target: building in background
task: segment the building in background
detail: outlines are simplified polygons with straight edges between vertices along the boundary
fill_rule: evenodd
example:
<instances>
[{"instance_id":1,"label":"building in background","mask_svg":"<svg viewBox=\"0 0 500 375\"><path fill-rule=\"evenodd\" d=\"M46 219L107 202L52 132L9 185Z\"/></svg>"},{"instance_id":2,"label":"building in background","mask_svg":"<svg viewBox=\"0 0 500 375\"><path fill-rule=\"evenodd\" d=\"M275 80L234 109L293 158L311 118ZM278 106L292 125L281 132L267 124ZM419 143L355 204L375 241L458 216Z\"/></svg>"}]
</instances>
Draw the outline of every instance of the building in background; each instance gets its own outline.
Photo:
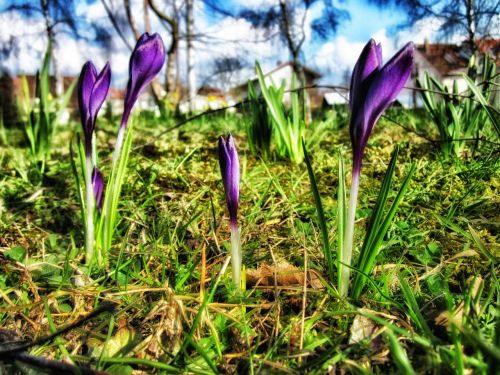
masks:
<instances>
[{"instance_id":1,"label":"building in background","mask_svg":"<svg viewBox=\"0 0 500 375\"><path fill-rule=\"evenodd\" d=\"M266 84L271 84L271 82L278 86L284 83L285 87L284 101L289 102L291 96L285 92L292 89L293 63L291 61L276 65L278 66L268 72L264 73ZM305 80L305 84L312 109L318 108L322 105L323 95L315 86L318 79L321 78L321 74L318 72L303 65ZM248 95L247 90L248 86L248 82L245 82L231 89L230 94L233 99L237 101L241 101L246 99ZM248 80L254 85L257 93L260 93L257 74L254 76Z\"/></svg>"},{"instance_id":2,"label":"building in background","mask_svg":"<svg viewBox=\"0 0 500 375\"><path fill-rule=\"evenodd\" d=\"M34 100L36 93L36 87L37 75L19 75L13 77L6 73L0 73L0 113L6 126L13 126L20 121L17 106L17 100L23 96L23 80L25 80L29 91L30 100ZM78 101L75 84L68 106L67 112L63 117L63 122L69 120L70 116L78 109ZM63 89L65 93L76 81L79 77L69 76L62 77ZM56 87L56 79L53 75L49 77L50 92L54 94Z\"/></svg>"},{"instance_id":3,"label":"building in background","mask_svg":"<svg viewBox=\"0 0 500 375\"><path fill-rule=\"evenodd\" d=\"M465 42L459 45L455 44L450 44L430 43L427 41L423 44L417 45L415 51L415 63L411 81L406 85L414 88L416 79L423 79L426 72L451 89L456 81L459 92L466 91L468 86L462 75L467 72L470 52L468 47ZM500 39L485 39L476 41L478 50L482 54L486 54L491 57L498 67L500 67ZM418 94L415 90L413 96L414 103L418 106Z\"/></svg>"}]
</instances>

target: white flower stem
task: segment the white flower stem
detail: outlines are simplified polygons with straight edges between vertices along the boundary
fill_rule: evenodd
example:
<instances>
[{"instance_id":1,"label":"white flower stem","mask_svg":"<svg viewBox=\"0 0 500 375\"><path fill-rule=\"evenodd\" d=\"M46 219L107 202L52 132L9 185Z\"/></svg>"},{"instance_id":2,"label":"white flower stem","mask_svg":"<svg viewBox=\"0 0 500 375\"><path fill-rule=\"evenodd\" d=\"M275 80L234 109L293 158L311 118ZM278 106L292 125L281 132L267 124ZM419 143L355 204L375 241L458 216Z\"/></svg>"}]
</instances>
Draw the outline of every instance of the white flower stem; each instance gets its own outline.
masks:
<instances>
[{"instance_id":1,"label":"white flower stem","mask_svg":"<svg viewBox=\"0 0 500 375\"><path fill-rule=\"evenodd\" d=\"M241 250L240 233L238 227L236 223L231 223L231 258L233 279L238 291L242 290L241 289L241 271L242 261Z\"/></svg>"},{"instance_id":2,"label":"white flower stem","mask_svg":"<svg viewBox=\"0 0 500 375\"><path fill-rule=\"evenodd\" d=\"M118 159L120 154L124 138L124 135L126 127L124 126L120 126L116 141L115 146L113 157L113 166L114 166Z\"/></svg>"},{"instance_id":3,"label":"white flower stem","mask_svg":"<svg viewBox=\"0 0 500 375\"><path fill-rule=\"evenodd\" d=\"M94 254L94 223L93 219L94 207L94 198L92 182L92 172L93 168L92 163L92 159L90 155L86 155L86 173L85 178L86 200L86 263L91 264L93 260Z\"/></svg>"},{"instance_id":4,"label":"white flower stem","mask_svg":"<svg viewBox=\"0 0 500 375\"><path fill-rule=\"evenodd\" d=\"M341 297L346 297L348 293L350 273L350 268L343 265L351 265L353 246L353 242L355 218L359 183L360 172L358 168L356 172L353 168L349 203L347 221L345 241L344 248L342 252L341 278L340 293Z\"/></svg>"}]
</instances>

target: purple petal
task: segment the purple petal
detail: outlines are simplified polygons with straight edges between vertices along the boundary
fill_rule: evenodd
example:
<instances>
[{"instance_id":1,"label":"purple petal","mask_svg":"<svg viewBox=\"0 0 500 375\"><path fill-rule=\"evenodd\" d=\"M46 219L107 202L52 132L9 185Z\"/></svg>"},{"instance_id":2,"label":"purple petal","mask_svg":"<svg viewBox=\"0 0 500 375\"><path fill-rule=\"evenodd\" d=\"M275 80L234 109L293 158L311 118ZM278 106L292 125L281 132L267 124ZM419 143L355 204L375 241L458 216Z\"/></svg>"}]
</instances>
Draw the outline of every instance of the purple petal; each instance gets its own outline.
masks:
<instances>
[{"instance_id":1,"label":"purple petal","mask_svg":"<svg viewBox=\"0 0 500 375\"><path fill-rule=\"evenodd\" d=\"M397 97L410 77L412 71L414 58L414 46L412 42L408 42L391 60L389 60L384 66L377 75L371 85L367 93L367 99L365 103L365 108L367 111L372 110L372 114L370 117L370 122L375 123L381 115Z\"/></svg>"},{"instance_id":2,"label":"purple petal","mask_svg":"<svg viewBox=\"0 0 500 375\"><path fill-rule=\"evenodd\" d=\"M404 86L411 74L413 64L414 44L410 42L406 45L395 55L378 71L373 75L364 89L366 92L357 92L356 106L352 108L350 131L354 155L360 165L360 161L370 134L375 124L383 113L395 99Z\"/></svg>"},{"instance_id":3,"label":"purple petal","mask_svg":"<svg viewBox=\"0 0 500 375\"><path fill-rule=\"evenodd\" d=\"M103 203L104 195L104 179L100 171L95 166L92 173L92 183L96 205L98 211L101 211Z\"/></svg>"},{"instance_id":4,"label":"purple petal","mask_svg":"<svg viewBox=\"0 0 500 375\"><path fill-rule=\"evenodd\" d=\"M90 123L90 99L92 92L93 87L97 76L97 72L95 67L91 61L87 61L82 68L78 83L78 97L81 120L84 133L86 137L91 134Z\"/></svg>"},{"instance_id":5,"label":"purple petal","mask_svg":"<svg viewBox=\"0 0 500 375\"><path fill-rule=\"evenodd\" d=\"M362 92L366 85L365 83L374 72L378 71L382 64L382 53L380 44L376 44L374 40L370 39L363 49L357 61L352 73L350 87L350 100L349 100L351 111L357 106Z\"/></svg>"},{"instance_id":6,"label":"purple petal","mask_svg":"<svg viewBox=\"0 0 500 375\"><path fill-rule=\"evenodd\" d=\"M238 204L239 198L239 183L240 179L239 160L234 138L229 134L226 140L222 137L219 138L219 160L226 198L231 221L232 223L236 223L237 219Z\"/></svg>"},{"instance_id":7,"label":"purple petal","mask_svg":"<svg viewBox=\"0 0 500 375\"><path fill-rule=\"evenodd\" d=\"M107 95L109 89L111 78L111 70L108 62L106 64L100 73L97 77L92 90L92 94L90 100L90 108L89 110L93 125L95 126L96 117Z\"/></svg>"},{"instance_id":8,"label":"purple petal","mask_svg":"<svg viewBox=\"0 0 500 375\"><path fill-rule=\"evenodd\" d=\"M123 116L121 126L125 126L132 109L140 94L148 84L152 81L162 68L165 60L165 51L163 42L159 34L150 35L146 33L141 36L136 45L130 59L129 68L129 79L128 83Z\"/></svg>"}]
</instances>

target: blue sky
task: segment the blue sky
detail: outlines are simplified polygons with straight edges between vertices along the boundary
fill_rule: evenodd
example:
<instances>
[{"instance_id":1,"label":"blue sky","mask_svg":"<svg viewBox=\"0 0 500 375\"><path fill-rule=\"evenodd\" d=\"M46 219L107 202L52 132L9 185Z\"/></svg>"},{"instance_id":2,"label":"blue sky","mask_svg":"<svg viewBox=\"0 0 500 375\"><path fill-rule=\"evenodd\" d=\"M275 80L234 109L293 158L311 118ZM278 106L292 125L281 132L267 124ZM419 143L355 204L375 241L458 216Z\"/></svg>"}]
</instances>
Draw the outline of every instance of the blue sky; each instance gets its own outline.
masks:
<instances>
[{"instance_id":1,"label":"blue sky","mask_svg":"<svg viewBox=\"0 0 500 375\"><path fill-rule=\"evenodd\" d=\"M310 28L306 25L308 38L303 48L305 64L323 73L325 82L337 83L341 76L353 66L362 48L369 38L373 37L382 44L385 60L394 53L397 48L412 38L417 42L422 42L424 37L433 38L432 22L420 26L419 30L395 31L395 26L405 20L405 14L394 9L380 9L364 0L347 0L338 2L338 6L348 11L351 18L342 22L335 36L328 40L319 42L310 36ZM195 0L195 32L212 36L211 44L196 42L195 47L199 77L198 81L202 82L209 74L214 58L223 57L242 57L253 64L254 59L262 62L264 70L272 68L278 61L284 61L289 58L286 48L277 41L270 43L240 43L224 42L228 40L241 39L249 41L262 39L262 33L252 29L250 24L244 20L210 15L199 0ZM13 37L22 37L17 56L12 56L7 60L0 62L0 68L6 69L14 73L34 73L39 65L46 43L43 31L44 25L41 19L27 20L18 14L4 14L0 15L0 44L6 44ZM61 33L60 46L56 53L61 70L68 75L77 75L83 63L88 59L94 60L97 65L102 65L107 60L111 61L115 85L121 85L126 80L127 70L128 51L117 35L114 39L114 45L111 51L104 51L94 44L83 41L76 41ZM100 0L80 0L77 5L77 13L88 20L112 28ZM252 69L246 69L220 84L227 86L239 82L244 82L252 73ZM240 4L256 7L273 0L231 0L231 5L236 7ZM140 24L143 0L131 0L133 11ZM159 32L167 43L169 38L163 27L155 20L152 29ZM185 58L185 44L180 44L180 64L182 78ZM321 11L316 3L310 11L310 20ZM12 0L0 0L0 9L4 9ZM117 7L118 12L123 12L122 7ZM133 43L131 33L129 42Z\"/></svg>"},{"instance_id":2,"label":"blue sky","mask_svg":"<svg viewBox=\"0 0 500 375\"><path fill-rule=\"evenodd\" d=\"M338 33L346 36L349 40L356 41L365 41L378 31L385 28L389 30L406 20L406 16L404 12L390 7L378 7L366 1L347 1L345 6L350 15L350 19L339 26Z\"/></svg>"}]
</instances>

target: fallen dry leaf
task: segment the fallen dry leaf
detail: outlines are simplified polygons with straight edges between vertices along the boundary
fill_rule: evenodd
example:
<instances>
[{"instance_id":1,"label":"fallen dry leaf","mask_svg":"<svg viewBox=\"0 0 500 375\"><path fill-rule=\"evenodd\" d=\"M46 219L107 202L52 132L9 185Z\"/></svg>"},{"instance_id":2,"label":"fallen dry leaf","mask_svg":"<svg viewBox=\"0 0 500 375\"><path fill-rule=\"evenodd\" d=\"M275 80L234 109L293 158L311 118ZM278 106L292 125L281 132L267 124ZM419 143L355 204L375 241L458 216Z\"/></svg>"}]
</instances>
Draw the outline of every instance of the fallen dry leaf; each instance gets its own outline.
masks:
<instances>
[{"instance_id":1,"label":"fallen dry leaf","mask_svg":"<svg viewBox=\"0 0 500 375\"><path fill-rule=\"evenodd\" d=\"M262 264L256 269L246 269L246 280L247 286L274 286L276 281L276 286L302 286L304 283L304 271L292 265L285 261L281 261L274 265ZM309 270L307 273L307 286L317 289L322 289L323 285L317 273L313 270Z\"/></svg>"}]
</instances>

